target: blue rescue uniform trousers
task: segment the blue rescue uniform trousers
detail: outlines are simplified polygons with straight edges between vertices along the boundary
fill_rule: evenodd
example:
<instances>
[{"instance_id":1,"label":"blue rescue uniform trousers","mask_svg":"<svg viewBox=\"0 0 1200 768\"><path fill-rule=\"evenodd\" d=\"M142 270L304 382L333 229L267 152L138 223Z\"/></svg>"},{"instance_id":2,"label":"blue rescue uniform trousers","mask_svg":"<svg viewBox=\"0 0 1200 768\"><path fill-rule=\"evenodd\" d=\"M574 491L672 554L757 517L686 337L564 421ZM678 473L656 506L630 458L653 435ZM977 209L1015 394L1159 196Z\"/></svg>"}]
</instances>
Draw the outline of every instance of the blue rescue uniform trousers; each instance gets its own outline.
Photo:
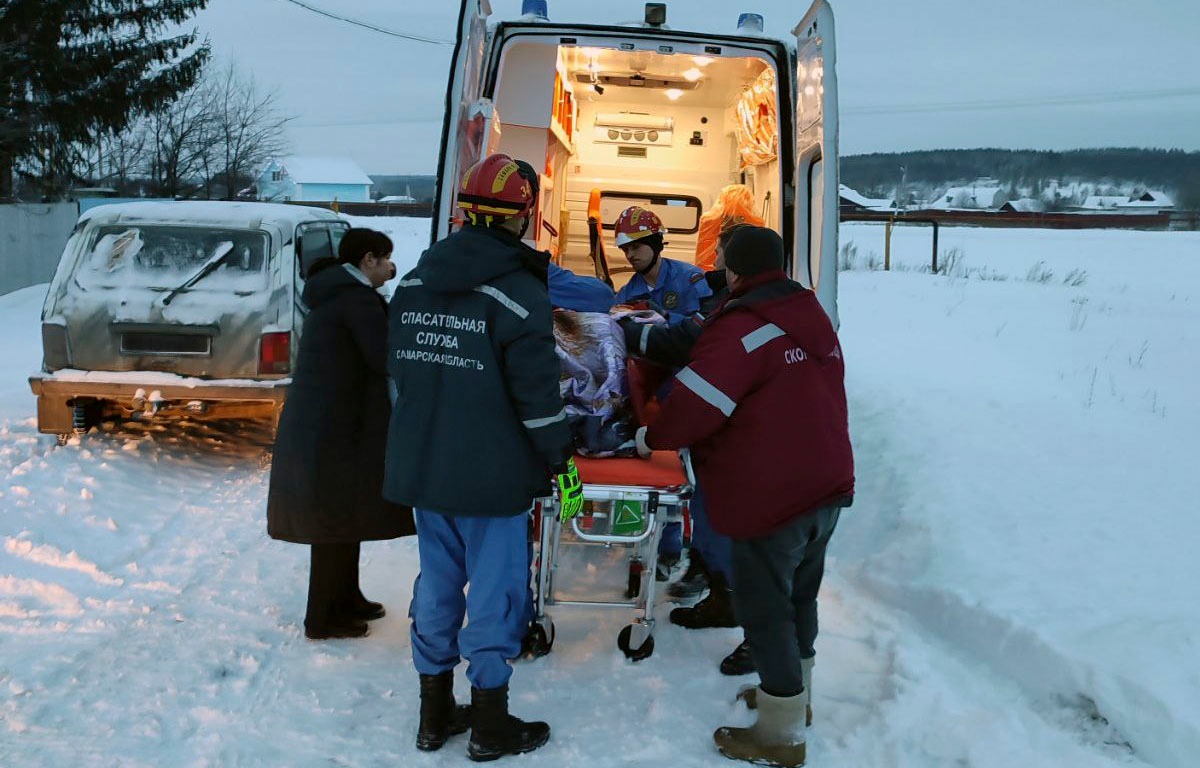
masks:
<instances>
[{"instance_id":1,"label":"blue rescue uniform trousers","mask_svg":"<svg viewBox=\"0 0 1200 768\"><path fill-rule=\"evenodd\" d=\"M414 510L421 570L415 582L410 610L413 660L419 674L436 675L453 669L463 657L468 661L467 676L473 688L490 689L506 686L512 674L509 660L518 656L528 620L530 571L527 551L529 516L524 511L508 517L474 517L450 516L427 510Z\"/></svg>"},{"instance_id":2,"label":"blue rescue uniform trousers","mask_svg":"<svg viewBox=\"0 0 1200 768\"><path fill-rule=\"evenodd\" d=\"M683 543L683 528L682 523L676 522L672 523L667 523L664 527L659 546L659 555L677 557L681 555Z\"/></svg>"}]
</instances>

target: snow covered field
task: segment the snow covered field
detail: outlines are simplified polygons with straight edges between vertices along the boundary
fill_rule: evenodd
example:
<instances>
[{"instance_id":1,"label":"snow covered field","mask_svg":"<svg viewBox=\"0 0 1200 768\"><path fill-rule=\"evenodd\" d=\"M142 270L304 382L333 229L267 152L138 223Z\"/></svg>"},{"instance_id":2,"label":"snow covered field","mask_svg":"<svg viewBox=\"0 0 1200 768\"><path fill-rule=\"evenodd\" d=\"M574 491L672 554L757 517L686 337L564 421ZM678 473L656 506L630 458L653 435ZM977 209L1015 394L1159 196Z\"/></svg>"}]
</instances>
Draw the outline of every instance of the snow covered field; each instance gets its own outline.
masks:
<instances>
[{"instance_id":1,"label":"snow covered field","mask_svg":"<svg viewBox=\"0 0 1200 768\"><path fill-rule=\"evenodd\" d=\"M855 268L841 273L841 309L860 493L834 538L822 609L809 755L810 766L1194 766L1200 753L1200 582L1193 552L1200 544L1200 523L1193 489L1200 424L1200 233L943 229L941 247L962 253L947 276L920 273L929 256L929 229L900 229L892 243L895 272L867 271L872 250L882 261L883 227L851 224L841 239L856 246ZM461 737L433 756L414 751L417 699L405 615L416 564L412 540L364 545L363 590L391 611L366 640L311 643L301 635L308 551L266 539L264 517L270 436L257 424L110 428L60 448L36 430L26 375L39 366L41 286L0 297L0 613L0 766L422 766L467 764ZM740 681L719 676L715 664L741 637L736 630L689 632L661 623L654 657L634 666L616 650L615 635L630 613L561 609L554 654L519 667L513 679L514 712L548 720L555 731L547 748L509 762L532 766L730 765L711 748L712 728L749 717L731 703ZM428 220L357 220L393 235L401 274L427 241Z\"/></svg>"}]
</instances>

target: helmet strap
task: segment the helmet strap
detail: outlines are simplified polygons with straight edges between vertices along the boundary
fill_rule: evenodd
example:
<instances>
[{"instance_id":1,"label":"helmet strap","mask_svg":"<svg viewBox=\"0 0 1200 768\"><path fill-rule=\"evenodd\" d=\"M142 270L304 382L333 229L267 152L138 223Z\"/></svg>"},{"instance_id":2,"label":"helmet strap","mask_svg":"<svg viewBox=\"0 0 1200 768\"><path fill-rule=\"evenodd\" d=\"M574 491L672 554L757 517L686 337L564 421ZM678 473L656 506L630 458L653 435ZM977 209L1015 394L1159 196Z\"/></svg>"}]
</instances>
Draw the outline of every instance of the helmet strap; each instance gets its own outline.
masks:
<instances>
[{"instance_id":1,"label":"helmet strap","mask_svg":"<svg viewBox=\"0 0 1200 768\"><path fill-rule=\"evenodd\" d=\"M636 271L639 274L644 276L653 270L658 263L660 256L660 252L654 252L651 262L644 268Z\"/></svg>"}]
</instances>

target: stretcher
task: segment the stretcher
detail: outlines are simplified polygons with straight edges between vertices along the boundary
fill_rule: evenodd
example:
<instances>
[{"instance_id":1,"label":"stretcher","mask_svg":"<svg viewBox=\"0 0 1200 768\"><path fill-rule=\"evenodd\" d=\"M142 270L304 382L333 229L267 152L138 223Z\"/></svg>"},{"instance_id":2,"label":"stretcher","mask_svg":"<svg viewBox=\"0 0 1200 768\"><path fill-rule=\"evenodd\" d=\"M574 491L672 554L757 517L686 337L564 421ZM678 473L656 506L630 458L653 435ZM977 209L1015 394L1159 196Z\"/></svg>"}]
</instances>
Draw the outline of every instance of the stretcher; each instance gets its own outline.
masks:
<instances>
[{"instance_id":1,"label":"stretcher","mask_svg":"<svg viewBox=\"0 0 1200 768\"><path fill-rule=\"evenodd\" d=\"M534 517L535 531L540 531L534 565L536 615L532 632L547 651L553 644L554 626L546 608L554 606L575 606L633 608L637 612L634 620L620 631L617 640L619 649L634 662L650 657L654 650L655 592L659 544L666 524L682 521L685 506L696 485L688 451L655 451L650 459L575 457L583 488L585 510L567 523L560 522L558 495L543 499ZM555 597L556 578L564 546L620 546L629 550L627 587L624 600L568 600Z\"/></svg>"}]
</instances>

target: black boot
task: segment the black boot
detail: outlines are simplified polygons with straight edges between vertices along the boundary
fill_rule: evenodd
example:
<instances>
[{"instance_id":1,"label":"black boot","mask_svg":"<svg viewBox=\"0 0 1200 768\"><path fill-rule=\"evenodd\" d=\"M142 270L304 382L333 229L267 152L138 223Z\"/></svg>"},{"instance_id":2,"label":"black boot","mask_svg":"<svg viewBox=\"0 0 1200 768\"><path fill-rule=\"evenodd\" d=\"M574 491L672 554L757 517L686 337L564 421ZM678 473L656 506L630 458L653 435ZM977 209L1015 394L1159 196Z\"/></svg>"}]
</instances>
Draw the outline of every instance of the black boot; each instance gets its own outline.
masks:
<instances>
[{"instance_id":1,"label":"black boot","mask_svg":"<svg viewBox=\"0 0 1200 768\"><path fill-rule=\"evenodd\" d=\"M347 618L342 618L333 621L327 622L319 626L313 626L306 622L305 629L305 637L310 640L347 639L352 639L366 637L369 633L369 628L366 623Z\"/></svg>"},{"instance_id":2,"label":"black boot","mask_svg":"<svg viewBox=\"0 0 1200 768\"><path fill-rule=\"evenodd\" d=\"M382 603L371 601L366 598L359 589L356 588L352 606L351 607L351 614L356 620L363 621L371 621L383 618L386 614L386 609Z\"/></svg>"},{"instance_id":3,"label":"black boot","mask_svg":"<svg viewBox=\"0 0 1200 768\"><path fill-rule=\"evenodd\" d=\"M507 755L521 754L535 750L549 741L550 726L544 722L527 722L508 714L508 685L499 688L487 689L472 688L471 723L471 735L468 747L468 757L474 761L491 761Z\"/></svg>"},{"instance_id":4,"label":"black boot","mask_svg":"<svg viewBox=\"0 0 1200 768\"><path fill-rule=\"evenodd\" d=\"M456 705L453 696L453 671L434 675L420 675L420 697L421 703L419 728L416 743L418 749L424 751L434 751L440 749L449 737L463 733L470 727L470 707L466 705Z\"/></svg>"},{"instance_id":5,"label":"black boot","mask_svg":"<svg viewBox=\"0 0 1200 768\"><path fill-rule=\"evenodd\" d=\"M732 676L737 676L750 674L756 671L756 666L750 652L749 642L744 640L734 650L721 661L719 669L722 674Z\"/></svg>"},{"instance_id":6,"label":"black boot","mask_svg":"<svg viewBox=\"0 0 1200 768\"><path fill-rule=\"evenodd\" d=\"M678 581L668 587L667 593L670 598L685 600L694 598L699 596L709 584L709 573L701 555L694 547L689 553L689 560L687 569Z\"/></svg>"},{"instance_id":7,"label":"black boot","mask_svg":"<svg viewBox=\"0 0 1200 768\"><path fill-rule=\"evenodd\" d=\"M737 626L732 604L732 592L723 575L716 573L711 575L709 595L692 607L673 609L670 614L671 623L690 629L729 627Z\"/></svg>"}]
</instances>

